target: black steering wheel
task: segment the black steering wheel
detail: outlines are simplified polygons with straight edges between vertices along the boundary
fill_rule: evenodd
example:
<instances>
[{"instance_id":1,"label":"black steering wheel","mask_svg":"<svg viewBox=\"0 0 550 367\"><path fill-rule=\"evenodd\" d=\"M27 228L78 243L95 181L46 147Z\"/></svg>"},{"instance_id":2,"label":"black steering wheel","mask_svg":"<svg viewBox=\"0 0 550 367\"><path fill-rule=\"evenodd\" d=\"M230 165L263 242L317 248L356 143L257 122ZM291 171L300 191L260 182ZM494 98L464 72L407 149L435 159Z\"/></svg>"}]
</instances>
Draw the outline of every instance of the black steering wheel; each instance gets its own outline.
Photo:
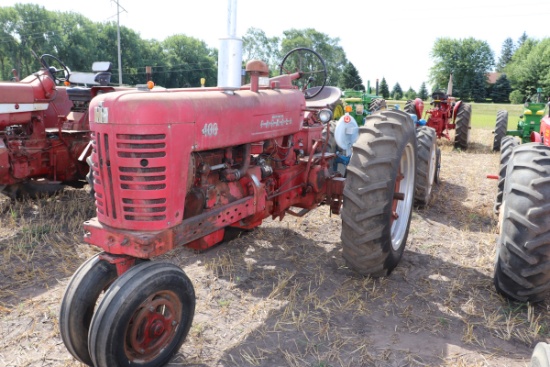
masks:
<instances>
[{"instance_id":1,"label":"black steering wheel","mask_svg":"<svg viewBox=\"0 0 550 367\"><path fill-rule=\"evenodd\" d=\"M283 73L288 74L299 73L300 78L293 80L293 84L303 91L306 99L310 99L318 95L324 88L327 78L327 69L324 61L318 53L308 48L300 47L292 50L285 55L281 63L279 72L282 76Z\"/></svg>"},{"instance_id":2,"label":"black steering wheel","mask_svg":"<svg viewBox=\"0 0 550 367\"><path fill-rule=\"evenodd\" d=\"M70 69L58 58L52 55L48 54L44 54L40 57L40 61L44 68L48 71L50 75L54 80L54 81L58 81L62 83L68 80L70 73ZM58 64L57 66L61 66L61 69L58 69L52 65L51 60L49 63L47 59L50 59ZM61 71L63 71L63 77L56 75Z\"/></svg>"}]
</instances>

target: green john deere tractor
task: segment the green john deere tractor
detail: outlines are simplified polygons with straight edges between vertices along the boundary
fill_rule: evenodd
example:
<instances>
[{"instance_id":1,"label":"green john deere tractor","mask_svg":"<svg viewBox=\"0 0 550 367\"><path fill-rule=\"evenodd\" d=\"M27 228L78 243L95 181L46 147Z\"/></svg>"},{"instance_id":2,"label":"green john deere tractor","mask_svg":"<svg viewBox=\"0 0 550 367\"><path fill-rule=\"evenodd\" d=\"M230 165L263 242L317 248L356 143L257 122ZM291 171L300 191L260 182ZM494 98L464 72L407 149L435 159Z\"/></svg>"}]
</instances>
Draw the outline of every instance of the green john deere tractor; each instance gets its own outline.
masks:
<instances>
[{"instance_id":1,"label":"green john deere tractor","mask_svg":"<svg viewBox=\"0 0 550 367\"><path fill-rule=\"evenodd\" d=\"M516 130L507 130L508 122L508 111L504 110L498 111L494 133L493 151L501 151L501 140L506 136L512 136L519 137L522 143L526 143L531 142L531 132L540 132L540 122L544 112L545 104L542 99L542 88L537 88L537 93L528 100L524 105L525 109L518 122Z\"/></svg>"},{"instance_id":2,"label":"green john deere tractor","mask_svg":"<svg viewBox=\"0 0 550 367\"><path fill-rule=\"evenodd\" d=\"M362 126L367 116L380 110L384 110L387 108L385 99L383 97L357 90L348 89L342 91L342 97L339 104L335 106L333 112L334 116L333 119L337 121L342 116L345 114L345 107L350 105L351 109L349 113L357 122L359 126Z\"/></svg>"}]
</instances>

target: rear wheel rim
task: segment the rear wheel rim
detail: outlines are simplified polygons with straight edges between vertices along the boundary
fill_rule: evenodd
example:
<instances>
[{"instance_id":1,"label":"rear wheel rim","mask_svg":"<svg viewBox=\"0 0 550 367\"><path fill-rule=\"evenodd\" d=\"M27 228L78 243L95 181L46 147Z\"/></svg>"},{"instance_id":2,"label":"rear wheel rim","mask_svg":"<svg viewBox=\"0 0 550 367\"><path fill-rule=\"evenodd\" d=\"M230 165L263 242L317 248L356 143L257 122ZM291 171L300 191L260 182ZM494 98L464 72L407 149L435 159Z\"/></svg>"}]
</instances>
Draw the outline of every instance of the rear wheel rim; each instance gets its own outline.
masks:
<instances>
[{"instance_id":1,"label":"rear wheel rim","mask_svg":"<svg viewBox=\"0 0 550 367\"><path fill-rule=\"evenodd\" d=\"M397 198L394 194L393 204L391 232L392 247L396 252L403 244L403 240L407 232L414 193L414 179L415 175L414 152L414 148L411 144L407 144L404 149L399 163L399 167L396 180L395 189L395 194L403 194L403 198Z\"/></svg>"}]
</instances>

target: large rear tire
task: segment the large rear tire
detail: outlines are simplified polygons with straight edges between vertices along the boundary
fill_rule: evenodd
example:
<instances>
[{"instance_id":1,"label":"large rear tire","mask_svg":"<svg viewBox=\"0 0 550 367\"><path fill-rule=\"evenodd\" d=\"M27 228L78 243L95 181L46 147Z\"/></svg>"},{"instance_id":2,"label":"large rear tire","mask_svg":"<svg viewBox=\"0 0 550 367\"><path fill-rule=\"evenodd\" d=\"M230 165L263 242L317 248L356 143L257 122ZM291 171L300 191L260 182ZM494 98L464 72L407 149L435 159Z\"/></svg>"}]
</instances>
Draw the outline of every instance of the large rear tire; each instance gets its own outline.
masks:
<instances>
[{"instance_id":1,"label":"large rear tire","mask_svg":"<svg viewBox=\"0 0 550 367\"><path fill-rule=\"evenodd\" d=\"M547 203L550 196L550 148L539 143L526 143L515 148L508 163L500 221L500 233L497 245L497 256L494 277L494 283L497 291L508 298L522 302L538 302L544 300L550 289L550 221L550 207Z\"/></svg>"},{"instance_id":2,"label":"large rear tire","mask_svg":"<svg viewBox=\"0 0 550 367\"><path fill-rule=\"evenodd\" d=\"M387 110L367 117L365 125L360 128L359 138L353 146L353 152L347 169L342 214L342 230L343 256L350 267L362 275L383 276L389 275L399 262L405 247L410 224L414 195L416 168L416 145L415 130L410 116L405 112L394 110Z\"/></svg>"},{"instance_id":3,"label":"large rear tire","mask_svg":"<svg viewBox=\"0 0 550 367\"><path fill-rule=\"evenodd\" d=\"M432 196L432 191L438 167L437 142L437 137L434 129L427 126L422 126L417 128L416 132L417 146L417 160L416 175L415 198L416 202L421 206L425 206L429 204Z\"/></svg>"},{"instance_id":4,"label":"large rear tire","mask_svg":"<svg viewBox=\"0 0 550 367\"><path fill-rule=\"evenodd\" d=\"M471 125L471 105L463 102L461 103L456 114L455 127L455 136L454 147L465 151L468 147L470 135Z\"/></svg>"},{"instance_id":5,"label":"large rear tire","mask_svg":"<svg viewBox=\"0 0 550 367\"><path fill-rule=\"evenodd\" d=\"M499 213L503 198L504 184L505 184L506 174L507 165L511 155L514 148L520 144L518 140L512 136L506 136L501 140L500 155L499 175L497 191L494 207L494 212L497 216Z\"/></svg>"},{"instance_id":6,"label":"large rear tire","mask_svg":"<svg viewBox=\"0 0 550 367\"><path fill-rule=\"evenodd\" d=\"M146 262L134 266L119 277L107 291L92 319L88 339L90 355L95 367L115 367L130 366L153 367L165 365L179 349L190 329L195 311L195 296L193 287L189 279L181 269L173 264L154 262Z\"/></svg>"},{"instance_id":7,"label":"large rear tire","mask_svg":"<svg viewBox=\"0 0 550 367\"><path fill-rule=\"evenodd\" d=\"M387 108L386 100L381 98L376 98L372 100L369 106L369 111L371 114L379 111L386 110Z\"/></svg>"},{"instance_id":8,"label":"large rear tire","mask_svg":"<svg viewBox=\"0 0 550 367\"><path fill-rule=\"evenodd\" d=\"M502 139L506 136L508 123L508 112L505 110L499 110L497 113L496 123L494 132L493 151L499 151L501 148L501 143Z\"/></svg>"}]
</instances>

